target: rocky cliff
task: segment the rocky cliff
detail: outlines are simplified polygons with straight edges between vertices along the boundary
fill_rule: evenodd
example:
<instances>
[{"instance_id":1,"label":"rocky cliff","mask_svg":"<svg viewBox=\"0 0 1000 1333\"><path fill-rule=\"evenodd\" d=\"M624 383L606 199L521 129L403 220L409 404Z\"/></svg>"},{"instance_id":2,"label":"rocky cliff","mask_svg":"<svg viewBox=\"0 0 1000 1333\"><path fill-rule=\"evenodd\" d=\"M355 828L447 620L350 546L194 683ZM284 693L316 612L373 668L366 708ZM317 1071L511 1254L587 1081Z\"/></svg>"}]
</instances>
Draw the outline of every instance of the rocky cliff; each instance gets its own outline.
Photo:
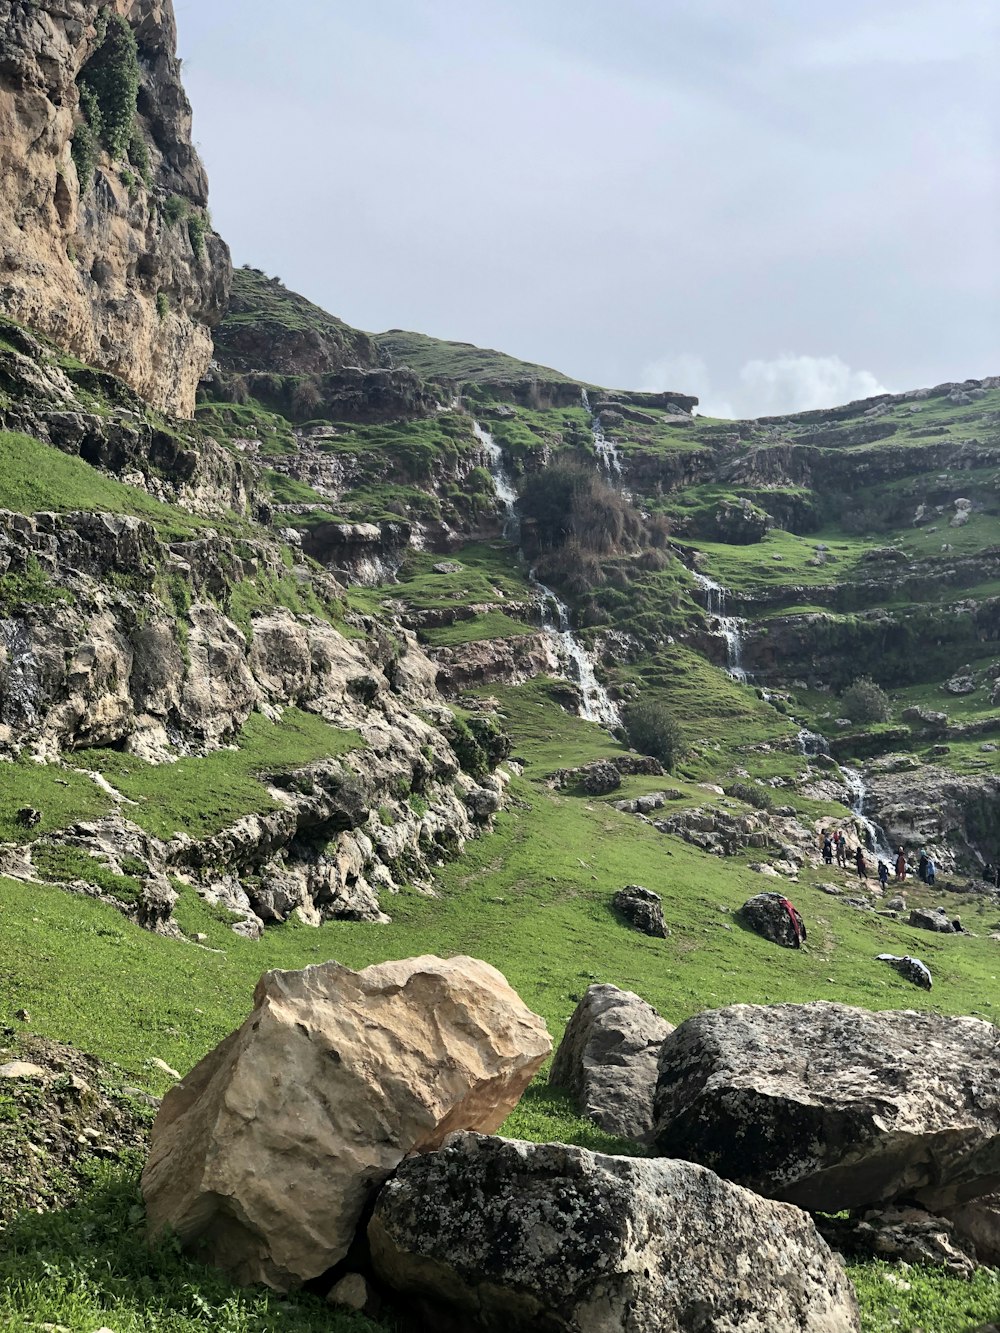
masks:
<instances>
[{"instance_id":1,"label":"rocky cliff","mask_svg":"<svg viewBox=\"0 0 1000 1333\"><path fill-rule=\"evenodd\" d=\"M231 272L228 249L210 227L206 175L191 140L191 109L181 84L172 0L117 0L107 9L94 0L51 0L37 4L0 1L0 310L43 332L80 359L115 372L153 404L180 416L192 415L196 387L212 356L211 329L226 308Z\"/></svg>"}]
</instances>

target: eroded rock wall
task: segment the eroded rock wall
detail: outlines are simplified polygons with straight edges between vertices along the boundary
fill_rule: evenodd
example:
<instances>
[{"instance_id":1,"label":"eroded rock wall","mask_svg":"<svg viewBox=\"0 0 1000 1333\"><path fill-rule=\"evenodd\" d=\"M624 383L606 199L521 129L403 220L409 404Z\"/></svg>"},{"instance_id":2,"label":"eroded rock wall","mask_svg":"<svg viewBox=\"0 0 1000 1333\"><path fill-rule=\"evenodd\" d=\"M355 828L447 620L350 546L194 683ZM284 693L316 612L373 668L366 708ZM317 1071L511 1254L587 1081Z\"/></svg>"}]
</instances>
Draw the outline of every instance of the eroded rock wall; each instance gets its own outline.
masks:
<instances>
[{"instance_id":1,"label":"eroded rock wall","mask_svg":"<svg viewBox=\"0 0 1000 1333\"><path fill-rule=\"evenodd\" d=\"M191 109L181 83L172 0L114 0L109 12L127 19L137 42L139 78L135 133L146 149L133 149L128 166L98 146L91 180L81 180L71 146L81 120L79 76L100 46L102 8L95 0L49 0L36 4L0 1L0 310L41 331L79 358L114 371L154 405L183 417L193 414L196 387L212 356L211 328L225 310L232 272L228 249L207 223L207 176L191 141Z\"/></svg>"}]
</instances>

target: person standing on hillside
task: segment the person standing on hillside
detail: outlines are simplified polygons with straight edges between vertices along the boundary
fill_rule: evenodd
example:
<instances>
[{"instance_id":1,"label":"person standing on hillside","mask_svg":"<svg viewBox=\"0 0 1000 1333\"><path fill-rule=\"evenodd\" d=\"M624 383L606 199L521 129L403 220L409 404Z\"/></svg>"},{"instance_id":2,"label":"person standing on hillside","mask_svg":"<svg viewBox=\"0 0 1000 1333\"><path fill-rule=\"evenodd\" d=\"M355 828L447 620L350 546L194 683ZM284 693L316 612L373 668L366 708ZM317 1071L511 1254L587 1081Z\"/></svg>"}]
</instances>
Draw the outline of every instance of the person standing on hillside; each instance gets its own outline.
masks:
<instances>
[{"instance_id":1,"label":"person standing on hillside","mask_svg":"<svg viewBox=\"0 0 1000 1333\"><path fill-rule=\"evenodd\" d=\"M880 859L878 863L878 877L883 891L886 889L889 877L889 869L885 862Z\"/></svg>"},{"instance_id":2,"label":"person standing on hillside","mask_svg":"<svg viewBox=\"0 0 1000 1333\"><path fill-rule=\"evenodd\" d=\"M901 882L905 881L907 870L907 864L904 849L900 846L898 850L895 866L895 872L897 881Z\"/></svg>"},{"instance_id":3,"label":"person standing on hillside","mask_svg":"<svg viewBox=\"0 0 1000 1333\"><path fill-rule=\"evenodd\" d=\"M867 867L862 846L859 844L856 851L856 863L858 878L862 880L867 880Z\"/></svg>"},{"instance_id":4,"label":"person standing on hillside","mask_svg":"<svg viewBox=\"0 0 1000 1333\"><path fill-rule=\"evenodd\" d=\"M933 859L928 857L925 870L925 881L930 886L934 886L936 875L936 867Z\"/></svg>"},{"instance_id":5,"label":"person standing on hillside","mask_svg":"<svg viewBox=\"0 0 1000 1333\"><path fill-rule=\"evenodd\" d=\"M824 837L822 848L822 853L823 859L826 865L831 865L833 858L833 844L828 833Z\"/></svg>"},{"instance_id":6,"label":"person standing on hillside","mask_svg":"<svg viewBox=\"0 0 1000 1333\"><path fill-rule=\"evenodd\" d=\"M917 871L919 879L923 882L927 883L927 871L929 860L927 852L925 848L921 847L919 854Z\"/></svg>"},{"instance_id":7,"label":"person standing on hillside","mask_svg":"<svg viewBox=\"0 0 1000 1333\"><path fill-rule=\"evenodd\" d=\"M847 851L846 842L846 838L842 830L838 829L835 834L835 841L836 857L838 866L846 869Z\"/></svg>"}]
</instances>

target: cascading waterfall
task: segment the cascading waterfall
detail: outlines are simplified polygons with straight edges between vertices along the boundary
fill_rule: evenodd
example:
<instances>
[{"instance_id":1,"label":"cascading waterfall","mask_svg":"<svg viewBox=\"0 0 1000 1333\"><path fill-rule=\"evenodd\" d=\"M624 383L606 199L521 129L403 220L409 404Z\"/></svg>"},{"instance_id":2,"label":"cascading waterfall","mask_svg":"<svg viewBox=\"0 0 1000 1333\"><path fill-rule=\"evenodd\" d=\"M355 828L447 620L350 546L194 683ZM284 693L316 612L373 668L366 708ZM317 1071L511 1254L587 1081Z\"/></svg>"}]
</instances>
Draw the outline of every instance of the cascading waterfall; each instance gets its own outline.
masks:
<instances>
[{"instance_id":1,"label":"cascading waterfall","mask_svg":"<svg viewBox=\"0 0 1000 1333\"><path fill-rule=\"evenodd\" d=\"M727 648L727 672L732 678L740 683L748 683L749 676L742 663L744 629L745 621L726 614L726 591L720 584L703 574L692 571L692 575L697 585L705 592L707 612L716 619Z\"/></svg>"},{"instance_id":2,"label":"cascading waterfall","mask_svg":"<svg viewBox=\"0 0 1000 1333\"><path fill-rule=\"evenodd\" d=\"M848 789L850 799L849 806L855 822L863 831L868 851L892 865L895 858L895 853L888 844L888 840L884 830L866 815L865 810L868 794L867 788L860 770L841 764L840 768Z\"/></svg>"},{"instance_id":3,"label":"cascading waterfall","mask_svg":"<svg viewBox=\"0 0 1000 1333\"><path fill-rule=\"evenodd\" d=\"M597 414L592 410L587 389L582 387L581 392L582 405L590 417L593 441L602 469L609 476L619 480L622 475L622 464L617 445L606 437Z\"/></svg>"},{"instance_id":4,"label":"cascading waterfall","mask_svg":"<svg viewBox=\"0 0 1000 1333\"><path fill-rule=\"evenodd\" d=\"M618 709L596 677L593 660L572 630L569 609L563 600L550 588L540 582L531 570L529 577L532 584L542 596L543 627L567 675L579 685L581 694L580 715L587 720L612 728L621 726L621 717Z\"/></svg>"},{"instance_id":5,"label":"cascading waterfall","mask_svg":"<svg viewBox=\"0 0 1000 1333\"><path fill-rule=\"evenodd\" d=\"M531 569L528 579L540 595L543 628L566 675L579 686L581 695L580 714L584 719L612 728L622 725L619 710L597 678L593 660L572 630L569 607L553 590L540 582ZM483 448L483 455L505 514L503 537L516 544L520 543L520 519L517 494L512 477L506 466L501 447L478 421L473 420L473 431Z\"/></svg>"},{"instance_id":6,"label":"cascading waterfall","mask_svg":"<svg viewBox=\"0 0 1000 1333\"><path fill-rule=\"evenodd\" d=\"M812 732L803 727L798 733L797 738L800 754L804 757L810 758L820 755L830 755L829 744L826 738L818 733Z\"/></svg>"},{"instance_id":7,"label":"cascading waterfall","mask_svg":"<svg viewBox=\"0 0 1000 1333\"><path fill-rule=\"evenodd\" d=\"M520 518L517 508L518 497L511 475L506 466L501 447L496 443L491 433L484 428L478 421L472 420L473 432L483 447L483 455L494 483L497 496L503 506L505 516L503 530L504 538L516 544L520 542Z\"/></svg>"}]
</instances>

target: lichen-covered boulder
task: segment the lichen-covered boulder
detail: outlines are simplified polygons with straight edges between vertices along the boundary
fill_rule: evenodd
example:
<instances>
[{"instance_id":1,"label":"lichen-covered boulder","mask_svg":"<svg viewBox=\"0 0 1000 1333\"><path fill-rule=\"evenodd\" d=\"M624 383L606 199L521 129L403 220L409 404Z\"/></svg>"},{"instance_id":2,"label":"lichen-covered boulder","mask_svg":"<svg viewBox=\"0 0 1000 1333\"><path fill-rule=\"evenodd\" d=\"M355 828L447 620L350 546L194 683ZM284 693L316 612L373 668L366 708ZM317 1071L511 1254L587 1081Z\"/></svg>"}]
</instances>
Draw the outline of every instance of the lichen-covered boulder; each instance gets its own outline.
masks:
<instances>
[{"instance_id":1,"label":"lichen-covered boulder","mask_svg":"<svg viewBox=\"0 0 1000 1333\"><path fill-rule=\"evenodd\" d=\"M826 1213L906 1199L935 1211L1000 1188L1000 1029L987 1021L908 1011L873 1012L836 1003L814 1002L806 1005L738 1006L697 1014L679 1026L662 1045L656 1098L656 1149L663 1154L698 1162L762 1194Z\"/></svg>"},{"instance_id":2,"label":"lichen-covered boulder","mask_svg":"<svg viewBox=\"0 0 1000 1333\"><path fill-rule=\"evenodd\" d=\"M738 914L739 918L748 929L772 942L786 947L797 948L806 940L806 927L799 912L784 895L776 892L765 892L756 895L745 902Z\"/></svg>"},{"instance_id":3,"label":"lichen-covered boulder","mask_svg":"<svg viewBox=\"0 0 1000 1333\"><path fill-rule=\"evenodd\" d=\"M297 972L269 972L258 982L251 1016L165 1097L153 1127L150 1156L141 1180L151 1234L169 1228L186 1244L245 1284L262 1282L282 1291L327 1271L345 1257L369 1198L405 1156L434 1149L454 1130L496 1131L552 1048L545 1027L494 968L472 958L419 958L375 965L357 973L332 961Z\"/></svg>"},{"instance_id":4,"label":"lichen-covered boulder","mask_svg":"<svg viewBox=\"0 0 1000 1333\"><path fill-rule=\"evenodd\" d=\"M609 1133L637 1141L645 1141L653 1130L653 1104L660 1046L674 1028L638 995L609 984L591 985L571 1017L550 1070L550 1084L568 1090L580 1112Z\"/></svg>"},{"instance_id":5,"label":"lichen-covered boulder","mask_svg":"<svg viewBox=\"0 0 1000 1333\"><path fill-rule=\"evenodd\" d=\"M955 927L952 920L942 908L911 908L909 915L908 924L913 927L940 933L955 933Z\"/></svg>"},{"instance_id":6,"label":"lichen-covered boulder","mask_svg":"<svg viewBox=\"0 0 1000 1333\"><path fill-rule=\"evenodd\" d=\"M453 1136L441 1151L404 1162L378 1198L367 1236L378 1276L420 1308L426 1326L447 1333L476 1329L499 1333L802 1333L850 1333L860 1327L854 1289L806 1213L759 1197L691 1163L606 1156L559 1144L534 1144L465 1134Z\"/></svg>"},{"instance_id":7,"label":"lichen-covered boulder","mask_svg":"<svg viewBox=\"0 0 1000 1333\"><path fill-rule=\"evenodd\" d=\"M661 897L650 890L638 885L628 885L613 896L612 906L636 929L654 938L666 938L669 932L663 917Z\"/></svg>"}]
</instances>

